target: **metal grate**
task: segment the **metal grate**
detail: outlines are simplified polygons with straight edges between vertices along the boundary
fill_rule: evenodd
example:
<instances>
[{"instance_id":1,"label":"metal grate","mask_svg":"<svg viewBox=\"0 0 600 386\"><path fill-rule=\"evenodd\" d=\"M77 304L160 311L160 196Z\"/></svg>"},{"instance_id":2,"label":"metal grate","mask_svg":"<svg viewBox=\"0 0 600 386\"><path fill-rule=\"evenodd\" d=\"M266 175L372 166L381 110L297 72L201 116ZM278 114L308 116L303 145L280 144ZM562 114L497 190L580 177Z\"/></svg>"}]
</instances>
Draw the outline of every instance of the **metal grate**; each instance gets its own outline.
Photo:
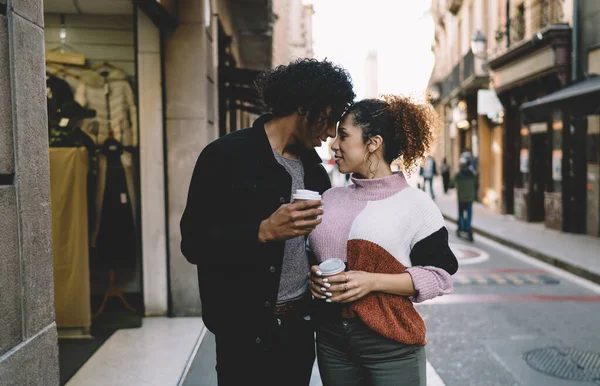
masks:
<instances>
[{"instance_id":1,"label":"metal grate","mask_svg":"<svg viewBox=\"0 0 600 386\"><path fill-rule=\"evenodd\" d=\"M600 385L600 353L580 350L572 348L547 347L532 350L525 353L523 357L527 364L532 368L544 374L568 380L587 382L593 382Z\"/></svg>"}]
</instances>

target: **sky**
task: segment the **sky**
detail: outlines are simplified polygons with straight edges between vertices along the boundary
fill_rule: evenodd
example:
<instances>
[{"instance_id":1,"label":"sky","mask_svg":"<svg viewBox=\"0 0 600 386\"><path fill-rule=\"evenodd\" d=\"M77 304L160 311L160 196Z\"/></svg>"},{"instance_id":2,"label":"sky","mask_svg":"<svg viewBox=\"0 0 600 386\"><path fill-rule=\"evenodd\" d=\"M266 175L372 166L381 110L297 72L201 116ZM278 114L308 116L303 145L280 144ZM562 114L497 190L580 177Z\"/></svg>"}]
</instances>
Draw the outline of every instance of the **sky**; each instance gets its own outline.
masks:
<instances>
[{"instance_id":1,"label":"sky","mask_svg":"<svg viewBox=\"0 0 600 386\"><path fill-rule=\"evenodd\" d=\"M357 99L365 98L365 60L369 51L376 50L378 57L378 94L392 93L412 95L420 99L423 95L434 64L434 58L431 48L434 31L434 25L429 14L430 0L304 0L313 3L315 11L313 18L313 46L316 58L320 59L327 58L346 68L353 78Z\"/></svg>"},{"instance_id":2,"label":"sky","mask_svg":"<svg viewBox=\"0 0 600 386\"><path fill-rule=\"evenodd\" d=\"M373 50L377 51L378 63L378 94L393 94L410 95L422 101L434 64L434 55L431 50L434 34L434 25L429 12L432 0L303 0L314 5L313 26L313 47L316 59L326 58L346 68L352 77L358 101L366 96L366 81L365 60L369 52ZM316 149L323 159L330 158L329 144Z\"/></svg>"}]
</instances>

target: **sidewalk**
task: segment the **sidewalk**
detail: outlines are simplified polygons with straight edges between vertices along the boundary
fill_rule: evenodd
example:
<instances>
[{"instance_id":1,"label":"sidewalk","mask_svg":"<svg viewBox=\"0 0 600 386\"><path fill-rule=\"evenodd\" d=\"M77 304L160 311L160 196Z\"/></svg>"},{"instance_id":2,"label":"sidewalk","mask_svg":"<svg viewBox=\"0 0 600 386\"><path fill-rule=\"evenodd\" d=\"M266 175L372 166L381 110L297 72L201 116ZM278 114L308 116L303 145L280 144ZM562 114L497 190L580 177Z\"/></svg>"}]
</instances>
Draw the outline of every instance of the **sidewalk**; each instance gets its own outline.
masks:
<instances>
[{"instance_id":1,"label":"sidewalk","mask_svg":"<svg viewBox=\"0 0 600 386\"><path fill-rule=\"evenodd\" d=\"M112 335L69 381L66 386L136 386L149 385L172 386L181 385L186 377L191 362L206 331L202 319L198 317L177 318L157 317L147 317L140 328L119 330Z\"/></svg>"},{"instance_id":2,"label":"sidewalk","mask_svg":"<svg viewBox=\"0 0 600 386\"><path fill-rule=\"evenodd\" d=\"M600 238L586 235L571 234L545 228L544 223L530 223L518 220L511 216L496 213L479 203L474 203L473 210L473 229L476 234L480 234L550 264L596 283L600 283ZM443 189L441 177L437 176L434 182L434 189L436 196L436 202L442 213L446 219L455 223L457 222L457 213L456 190L452 189L445 196ZM409 181L414 187L419 180L418 176L413 176Z\"/></svg>"}]
</instances>

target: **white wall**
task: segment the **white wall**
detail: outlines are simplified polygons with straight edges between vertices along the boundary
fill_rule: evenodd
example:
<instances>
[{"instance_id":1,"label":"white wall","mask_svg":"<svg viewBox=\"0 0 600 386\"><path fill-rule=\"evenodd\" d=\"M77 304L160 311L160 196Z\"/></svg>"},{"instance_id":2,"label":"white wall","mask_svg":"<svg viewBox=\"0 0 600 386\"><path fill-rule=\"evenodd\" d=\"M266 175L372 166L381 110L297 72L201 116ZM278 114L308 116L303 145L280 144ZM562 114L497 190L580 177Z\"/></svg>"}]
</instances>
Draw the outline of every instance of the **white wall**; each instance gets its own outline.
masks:
<instances>
[{"instance_id":1,"label":"white wall","mask_svg":"<svg viewBox=\"0 0 600 386\"><path fill-rule=\"evenodd\" d=\"M143 11L137 11L138 23L138 79L139 101L140 151L141 221L143 264L143 289L146 315L166 315L168 311L168 303L166 225L166 212L165 203L163 115L160 42L160 31Z\"/></svg>"}]
</instances>

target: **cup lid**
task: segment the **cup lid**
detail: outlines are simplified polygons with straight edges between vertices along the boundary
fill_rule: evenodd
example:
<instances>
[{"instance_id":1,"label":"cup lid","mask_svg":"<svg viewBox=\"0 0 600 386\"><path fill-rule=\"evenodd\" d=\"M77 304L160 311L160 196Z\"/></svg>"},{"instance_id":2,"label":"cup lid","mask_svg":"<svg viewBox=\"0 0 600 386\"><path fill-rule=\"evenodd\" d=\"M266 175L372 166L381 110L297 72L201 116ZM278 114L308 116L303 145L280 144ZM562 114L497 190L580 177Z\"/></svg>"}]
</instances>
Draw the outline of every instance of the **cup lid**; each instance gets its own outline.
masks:
<instances>
[{"instance_id":1,"label":"cup lid","mask_svg":"<svg viewBox=\"0 0 600 386\"><path fill-rule=\"evenodd\" d=\"M331 258L320 263L319 268L323 275L333 275L345 271L345 263L341 259L337 258Z\"/></svg>"},{"instance_id":2,"label":"cup lid","mask_svg":"<svg viewBox=\"0 0 600 386\"><path fill-rule=\"evenodd\" d=\"M318 192L309 190L301 189L297 189L299 190L296 190L292 197L295 199L321 200L321 196Z\"/></svg>"}]
</instances>

